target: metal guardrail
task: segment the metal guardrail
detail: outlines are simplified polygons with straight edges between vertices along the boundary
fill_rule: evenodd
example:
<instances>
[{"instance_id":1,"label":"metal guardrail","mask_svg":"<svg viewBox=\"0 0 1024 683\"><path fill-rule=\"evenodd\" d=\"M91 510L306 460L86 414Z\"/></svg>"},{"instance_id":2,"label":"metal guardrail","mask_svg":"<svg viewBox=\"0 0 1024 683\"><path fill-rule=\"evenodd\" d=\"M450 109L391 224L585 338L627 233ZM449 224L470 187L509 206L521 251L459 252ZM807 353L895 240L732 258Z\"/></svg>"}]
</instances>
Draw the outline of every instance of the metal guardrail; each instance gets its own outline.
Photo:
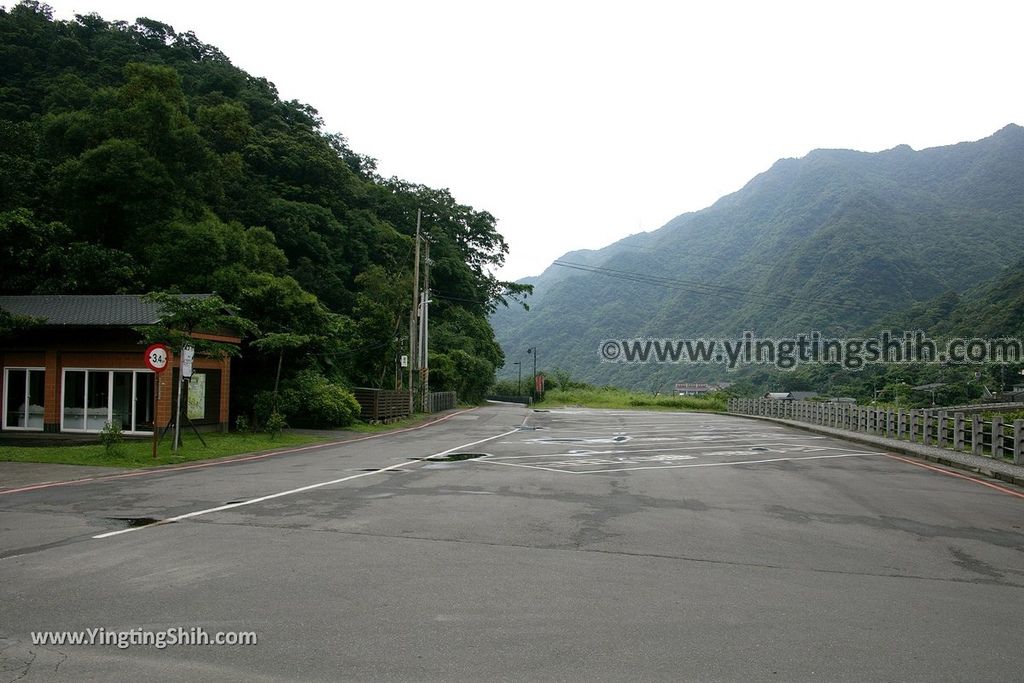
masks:
<instances>
[{"instance_id":1,"label":"metal guardrail","mask_svg":"<svg viewBox=\"0 0 1024 683\"><path fill-rule=\"evenodd\" d=\"M1002 461L1012 459L1013 464L1024 465L1024 420L1018 419L1007 423L1001 415L995 415L988 421L967 416L963 410L931 409L900 410L880 409L840 403L806 402L764 399L730 399L727 411L738 414L782 418L856 432L865 433L989 457Z\"/></svg>"},{"instance_id":2,"label":"metal guardrail","mask_svg":"<svg viewBox=\"0 0 1024 683\"><path fill-rule=\"evenodd\" d=\"M433 413L456 408L457 403L457 395L453 390L448 392L430 392L427 397L427 412Z\"/></svg>"},{"instance_id":3,"label":"metal guardrail","mask_svg":"<svg viewBox=\"0 0 1024 683\"><path fill-rule=\"evenodd\" d=\"M525 405L529 405L533 402L529 395L488 395L485 400L509 403L517 403Z\"/></svg>"}]
</instances>

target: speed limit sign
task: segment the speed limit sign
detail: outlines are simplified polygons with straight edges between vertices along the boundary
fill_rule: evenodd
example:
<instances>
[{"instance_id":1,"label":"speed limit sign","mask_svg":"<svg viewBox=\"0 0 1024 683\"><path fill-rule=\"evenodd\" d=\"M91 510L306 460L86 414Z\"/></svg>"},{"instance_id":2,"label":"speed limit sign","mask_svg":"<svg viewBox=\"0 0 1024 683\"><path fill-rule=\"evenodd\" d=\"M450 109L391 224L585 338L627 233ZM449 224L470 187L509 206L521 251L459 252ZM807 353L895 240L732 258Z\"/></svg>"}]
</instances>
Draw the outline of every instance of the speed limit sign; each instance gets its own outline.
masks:
<instances>
[{"instance_id":1,"label":"speed limit sign","mask_svg":"<svg viewBox=\"0 0 1024 683\"><path fill-rule=\"evenodd\" d=\"M157 343L149 346L144 353L144 360L147 367L156 373L160 373L167 368L169 357L169 353L167 347L163 344Z\"/></svg>"}]
</instances>

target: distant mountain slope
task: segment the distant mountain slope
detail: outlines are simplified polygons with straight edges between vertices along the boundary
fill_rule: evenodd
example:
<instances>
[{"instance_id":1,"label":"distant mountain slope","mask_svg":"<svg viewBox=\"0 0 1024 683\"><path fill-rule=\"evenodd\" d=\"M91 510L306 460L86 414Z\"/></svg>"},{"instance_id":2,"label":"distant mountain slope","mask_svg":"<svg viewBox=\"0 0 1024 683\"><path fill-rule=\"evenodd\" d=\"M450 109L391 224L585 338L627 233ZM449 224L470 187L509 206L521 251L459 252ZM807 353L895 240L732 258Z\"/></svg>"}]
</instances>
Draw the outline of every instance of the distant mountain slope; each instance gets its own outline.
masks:
<instances>
[{"instance_id":1,"label":"distant mountain slope","mask_svg":"<svg viewBox=\"0 0 1024 683\"><path fill-rule=\"evenodd\" d=\"M950 337L979 338L1024 337L1024 259L1008 267L995 277L959 295L954 292L949 292L926 302L919 303L893 317L889 326L905 329L926 329L935 335Z\"/></svg>"},{"instance_id":2,"label":"distant mountain slope","mask_svg":"<svg viewBox=\"0 0 1024 683\"><path fill-rule=\"evenodd\" d=\"M626 336L689 337L696 335L740 336L747 329L762 335L789 335L812 330L841 334L863 329L901 310L949 291L962 292L997 274L1024 254L1024 163L1024 128L1011 124L985 140L917 151L903 145L877 154L842 150L815 150L802 159L782 159L739 190L701 211L680 215L658 230L629 237L601 250L569 253L559 261L599 271L589 272L554 265L530 281L536 287L530 311L501 310L491 318L509 363L537 344L544 368L560 367L585 380L649 388L681 379L722 374L720 368L600 364L597 353L599 340Z\"/></svg>"}]
</instances>

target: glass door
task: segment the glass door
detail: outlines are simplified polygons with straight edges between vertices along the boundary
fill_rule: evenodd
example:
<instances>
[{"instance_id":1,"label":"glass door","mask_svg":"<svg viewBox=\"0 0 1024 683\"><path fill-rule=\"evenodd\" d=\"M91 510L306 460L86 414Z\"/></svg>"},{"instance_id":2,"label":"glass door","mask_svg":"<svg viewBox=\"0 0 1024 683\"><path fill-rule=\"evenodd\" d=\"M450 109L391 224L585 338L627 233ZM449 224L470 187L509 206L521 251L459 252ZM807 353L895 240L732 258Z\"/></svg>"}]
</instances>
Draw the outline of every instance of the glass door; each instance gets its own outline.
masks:
<instances>
[{"instance_id":1,"label":"glass door","mask_svg":"<svg viewBox=\"0 0 1024 683\"><path fill-rule=\"evenodd\" d=\"M110 419L110 372L88 370L86 381L86 397L87 401L86 412L86 431L100 431Z\"/></svg>"},{"instance_id":2,"label":"glass door","mask_svg":"<svg viewBox=\"0 0 1024 683\"><path fill-rule=\"evenodd\" d=\"M153 402L154 382L155 374L148 372L135 372L135 414L134 431L147 432L153 431L153 414L154 409Z\"/></svg>"},{"instance_id":3,"label":"glass door","mask_svg":"<svg viewBox=\"0 0 1024 683\"><path fill-rule=\"evenodd\" d=\"M149 371L119 370L68 369L64 371L62 431L77 431L100 432L108 422L118 426L125 432L151 432L153 428L153 392L155 375Z\"/></svg>"},{"instance_id":4,"label":"glass door","mask_svg":"<svg viewBox=\"0 0 1024 683\"><path fill-rule=\"evenodd\" d=\"M44 411L45 371L40 368L6 368L4 376L4 409L2 427L7 429L43 430Z\"/></svg>"},{"instance_id":5,"label":"glass door","mask_svg":"<svg viewBox=\"0 0 1024 683\"><path fill-rule=\"evenodd\" d=\"M62 430L84 431L86 427L85 398L86 372L82 370L65 370L62 394L63 398L62 423Z\"/></svg>"},{"instance_id":6,"label":"glass door","mask_svg":"<svg viewBox=\"0 0 1024 683\"><path fill-rule=\"evenodd\" d=\"M111 420L114 425L118 425L122 431L133 431L135 402L134 397L134 372L113 371L112 392Z\"/></svg>"}]
</instances>

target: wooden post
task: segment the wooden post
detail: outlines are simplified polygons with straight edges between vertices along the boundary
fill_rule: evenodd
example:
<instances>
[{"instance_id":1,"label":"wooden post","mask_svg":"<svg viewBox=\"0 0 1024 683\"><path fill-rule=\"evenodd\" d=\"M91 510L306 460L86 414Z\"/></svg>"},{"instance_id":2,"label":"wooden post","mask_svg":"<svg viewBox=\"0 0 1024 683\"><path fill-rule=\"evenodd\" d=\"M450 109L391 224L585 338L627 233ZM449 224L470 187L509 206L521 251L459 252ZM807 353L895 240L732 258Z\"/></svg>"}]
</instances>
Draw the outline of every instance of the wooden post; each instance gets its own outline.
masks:
<instances>
[{"instance_id":1,"label":"wooden post","mask_svg":"<svg viewBox=\"0 0 1024 683\"><path fill-rule=\"evenodd\" d=\"M998 460L1002 460L1003 454L1003 418L1000 414L992 417L991 428L991 453L992 457Z\"/></svg>"},{"instance_id":2,"label":"wooden post","mask_svg":"<svg viewBox=\"0 0 1024 683\"><path fill-rule=\"evenodd\" d=\"M964 415L961 411L954 414L954 425L953 446L954 450L962 451L964 447Z\"/></svg>"}]
</instances>

